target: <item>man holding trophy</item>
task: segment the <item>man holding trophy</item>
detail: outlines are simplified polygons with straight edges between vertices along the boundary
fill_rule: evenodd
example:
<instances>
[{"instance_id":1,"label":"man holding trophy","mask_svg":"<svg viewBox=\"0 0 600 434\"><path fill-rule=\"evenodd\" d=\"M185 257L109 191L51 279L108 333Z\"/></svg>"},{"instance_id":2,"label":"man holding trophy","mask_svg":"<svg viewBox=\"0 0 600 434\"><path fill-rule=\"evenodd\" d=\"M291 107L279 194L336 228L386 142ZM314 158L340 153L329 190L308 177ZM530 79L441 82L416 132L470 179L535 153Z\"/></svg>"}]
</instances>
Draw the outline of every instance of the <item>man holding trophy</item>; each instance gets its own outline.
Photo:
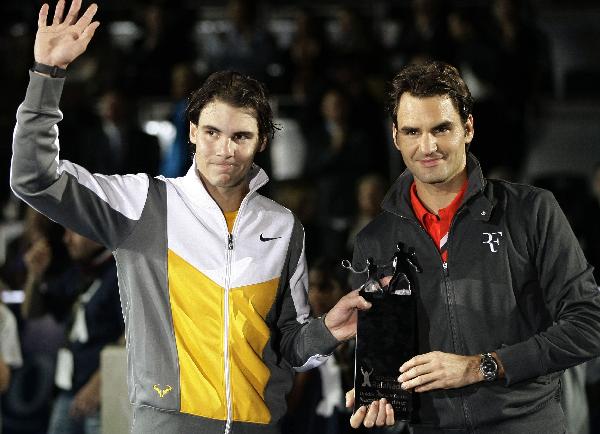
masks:
<instances>
[{"instance_id":1,"label":"man holding trophy","mask_svg":"<svg viewBox=\"0 0 600 434\"><path fill-rule=\"evenodd\" d=\"M455 68L439 61L405 67L394 79L390 109L394 142L408 168L391 187L383 203L384 211L357 235L352 264L354 288L361 287L361 294L374 305L369 311L359 312L355 390L347 393L347 405L356 407L350 421L353 427L392 425L395 418L410 421L414 433L566 433L564 415L560 405L560 371L600 355L600 295L590 267L565 217L551 193L535 187L484 178L476 158L467 151L474 135L471 93ZM412 297L412 302L377 317L378 330L373 330L373 311L379 305L398 303L393 297ZM364 386L362 371L370 372L369 360L380 360L391 353L400 361L394 366L376 368L369 375L370 387ZM399 336L398 342L369 347L368 343L374 335ZM390 368L396 371L399 388L394 389L388 380ZM399 329L390 326L400 320L405 324Z\"/></svg>"}]
</instances>

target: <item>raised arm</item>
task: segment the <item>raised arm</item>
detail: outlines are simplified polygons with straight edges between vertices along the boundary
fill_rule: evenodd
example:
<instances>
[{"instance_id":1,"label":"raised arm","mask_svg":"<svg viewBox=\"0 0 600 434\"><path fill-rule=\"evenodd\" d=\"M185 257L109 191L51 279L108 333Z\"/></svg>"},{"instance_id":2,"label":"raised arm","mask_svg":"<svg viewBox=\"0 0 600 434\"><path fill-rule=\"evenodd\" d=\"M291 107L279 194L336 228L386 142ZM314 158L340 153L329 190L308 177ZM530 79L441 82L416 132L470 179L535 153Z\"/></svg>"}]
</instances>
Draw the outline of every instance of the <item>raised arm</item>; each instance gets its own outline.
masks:
<instances>
[{"instance_id":1,"label":"raised arm","mask_svg":"<svg viewBox=\"0 0 600 434\"><path fill-rule=\"evenodd\" d=\"M13 153L11 165L11 186L16 195L53 220L77 232L114 250L131 231L141 214L146 199L149 182L147 175L108 176L91 174L82 167L65 160L59 160L59 135L57 125L62 118L59 103L65 79L30 71L30 80L24 101L17 111L17 123L13 137ZM36 70L51 70L55 67L64 69L85 51L99 23L92 21L98 6L92 5L78 18L82 0L74 0L64 20L65 0L60 0L56 6L52 22L48 24L48 5L43 5L40 11L34 49L35 61L46 66L34 66Z\"/></svg>"}]
</instances>

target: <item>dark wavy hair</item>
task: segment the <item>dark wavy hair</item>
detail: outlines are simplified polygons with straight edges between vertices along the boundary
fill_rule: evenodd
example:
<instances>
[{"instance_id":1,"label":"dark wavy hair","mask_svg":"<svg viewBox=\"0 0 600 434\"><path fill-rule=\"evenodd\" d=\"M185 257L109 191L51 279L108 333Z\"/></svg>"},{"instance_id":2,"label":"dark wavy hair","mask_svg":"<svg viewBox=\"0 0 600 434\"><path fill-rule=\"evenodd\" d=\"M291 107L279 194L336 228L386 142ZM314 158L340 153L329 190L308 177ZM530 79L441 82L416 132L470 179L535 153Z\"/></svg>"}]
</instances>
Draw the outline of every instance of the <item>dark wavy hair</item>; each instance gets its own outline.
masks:
<instances>
[{"instance_id":1,"label":"dark wavy hair","mask_svg":"<svg viewBox=\"0 0 600 434\"><path fill-rule=\"evenodd\" d=\"M234 71L222 71L211 74L200 88L190 94L186 111L186 116L189 122L197 125L200 113L206 105L213 101L218 100L238 108L250 109L254 111L257 120L259 141L268 145L272 139L276 128L273 122L273 114L268 98L268 94L264 85L258 81L250 77Z\"/></svg>"},{"instance_id":2,"label":"dark wavy hair","mask_svg":"<svg viewBox=\"0 0 600 434\"><path fill-rule=\"evenodd\" d=\"M438 61L430 61L422 64L413 64L405 67L393 78L388 109L393 123L397 128L397 112L400 99L403 93L407 92L416 97L426 97L448 95L459 114L464 124L472 113L473 99L467 86L456 68L446 63Z\"/></svg>"}]
</instances>

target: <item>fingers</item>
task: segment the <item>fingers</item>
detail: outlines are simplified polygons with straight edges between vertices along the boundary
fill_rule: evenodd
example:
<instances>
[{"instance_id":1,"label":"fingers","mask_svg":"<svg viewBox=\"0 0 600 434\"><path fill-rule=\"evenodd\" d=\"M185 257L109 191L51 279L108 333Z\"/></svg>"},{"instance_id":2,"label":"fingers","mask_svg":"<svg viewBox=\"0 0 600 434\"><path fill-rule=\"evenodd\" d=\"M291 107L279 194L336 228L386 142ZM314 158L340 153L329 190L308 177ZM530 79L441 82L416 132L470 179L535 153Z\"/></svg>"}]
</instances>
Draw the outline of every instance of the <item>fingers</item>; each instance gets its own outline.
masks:
<instances>
[{"instance_id":1,"label":"fingers","mask_svg":"<svg viewBox=\"0 0 600 434\"><path fill-rule=\"evenodd\" d=\"M350 420L350 425L354 428L359 428L365 418L366 413L367 411L365 406L361 406L355 413L351 415Z\"/></svg>"},{"instance_id":2,"label":"fingers","mask_svg":"<svg viewBox=\"0 0 600 434\"><path fill-rule=\"evenodd\" d=\"M368 409L365 417L363 422L364 426L368 428L372 428L374 426L377 419L379 408L379 401L376 401L372 402Z\"/></svg>"},{"instance_id":3,"label":"fingers","mask_svg":"<svg viewBox=\"0 0 600 434\"><path fill-rule=\"evenodd\" d=\"M381 286L384 287L388 285L392 278L392 276L385 276L379 280Z\"/></svg>"},{"instance_id":4,"label":"fingers","mask_svg":"<svg viewBox=\"0 0 600 434\"><path fill-rule=\"evenodd\" d=\"M75 22L77 18L81 5L81 0L73 0L69 9L68 13L64 22L65 24L69 25Z\"/></svg>"},{"instance_id":5,"label":"fingers","mask_svg":"<svg viewBox=\"0 0 600 434\"><path fill-rule=\"evenodd\" d=\"M65 0L59 0L55 8L52 25L57 25L61 23L62 21L64 10L65 4Z\"/></svg>"},{"instance_id":6,"label":"fingers","mask_svg":"<svg viewBox=\"0 0 600 434\"><path fill-rule=\"evenodd\" d=\"M428 369L428 365L424 364L418 364L402 371L402 367L401 370L402 374L398 377L398 381L403 382L413 379L422 375L430 372L430 369Z\"/></svg>"},{"instance_id":7,"label":"fingers","mask_svg":"<svg viewBox=\"0 0 600 434\"><path fill-rule=\"evenodd\" d=\"M46 27L47 23L47 18L49 9L49 5L47 4L43 4L40 10L38 20L38 28L41 28Z\"/></svg>"},{"instance_id":8,"label":"fingers","mask_svg":"<svg viewBox=\"0 0 600 434\"><path fill-rule=\"evenodd\" d=\"M394 411L392 405L388 402L385 407L386 421L386 425L390 426L395 424L395 420Z\"/></svg>"},{"instance_id":9,"label":"fingers","mask_svg":"<svg viewBox=\"0 0 600 434\"><path fill-rule=\"evenodd\" d=\"M430 360L429 354L432 354L430 353L425 353L427 354L418 355L410 359L403 364L400 368L400 372L403 373L415 367L415 366L422 365L429 362Z\"/></svg>"},{"instance_id":10,"label":"fingers","mask_svg":"<svg viewBox=\"0 0 600 434\"><path fill-rule=\"evenodd\" d=\"M343 302L348 305L347 308L356 308L361 310L365 310L370 308L372 304L364 299L363 297L359 295L359 290L357 289L352 291L342 298Z\"/></svg>"},{"instance_id":11,"label":"fingers","mask_svg":"<svg viewBox=\"0 0 600 434\"><path fill-rule=\"evenodd\" d=\"M367 302L363 297L359 295L359 291L360 290L356 289L347 294L338 301L334 308L338 308L344 310L351 310L358 309L363 310L367 309L371 307L371 303Z\"/></svg>"},{"instance_id":12,"label":"fingers","mask_svg":"<svg viewBox=\"0 0 600 434\"><path fill-rule=\"evenodd\" d=\"M98 9L98 7L96 4L92 4L87 8L85 12L79 19L75 24L76 27L80 29L87 29L91 22Z\"/></svg>"},{"instance_id":13,"label":"fingers","mask_svg":"<svg viewBox=\"0 0 600 434\"><path fill-rule=\"evenodd\" d=\"M424 391L428 390L432 388L432 383L439 379L439 376L434 373L421 374L423 375L416 376L410 380L402 382L401 386L403 390L409 390L414 388L415 391Z\"/></svg>"},{"instance_id":14,"label":"fingers","mask_svg":"<svg viewBox=\"0 0 600 434\"><path fill-rule=\"evenodd\" d=\"M386 407L388 404L386 399L385 398L381 398L379 402L379 407L377 415L375 422L375 425L379 426L383 426L386 422Z\"/></svg>"},{"instance_id":15,"label":"fingers","mask_svg":"<svg viewBox=\"0 0 600 434\"><path fill-rule=\"evenodd\" d=\"M347 392L346 393L345 397L346 403L346 407L350 408L351 407L354 405L355 399L355 395L354 388Z\"/></svg>"},{"instance_id":16,"label":"fingers","mask_svg":"<svg viewBox=\"0 0 600 434\"><path fill-rule=\"evenodd\" d=\"M99 26L101 22L95 21L87 26L84 30L81 35L81 39L85 42L86 46L89 42L93 36L96 30Z\"/></svg>"},{"instance_id":17,"label":"fingers","mask_svg":"<svg viewBox=\"0 0 600 434\"><path fill-rule=\"evenodd\" d=\"M350 425L354 428L359 428L361 424L368 428L372 428L374 425L380 427L386 425L390 426L394 424L395 420L393 408L390 403L389 404L385 398L381 398L379 401L375 401L371 403L368 408L366 406L362 406L350 417ZM351 392L354 399L354 390L352 390L347 393L347 398Z\"/></svg>"}]
</instances>

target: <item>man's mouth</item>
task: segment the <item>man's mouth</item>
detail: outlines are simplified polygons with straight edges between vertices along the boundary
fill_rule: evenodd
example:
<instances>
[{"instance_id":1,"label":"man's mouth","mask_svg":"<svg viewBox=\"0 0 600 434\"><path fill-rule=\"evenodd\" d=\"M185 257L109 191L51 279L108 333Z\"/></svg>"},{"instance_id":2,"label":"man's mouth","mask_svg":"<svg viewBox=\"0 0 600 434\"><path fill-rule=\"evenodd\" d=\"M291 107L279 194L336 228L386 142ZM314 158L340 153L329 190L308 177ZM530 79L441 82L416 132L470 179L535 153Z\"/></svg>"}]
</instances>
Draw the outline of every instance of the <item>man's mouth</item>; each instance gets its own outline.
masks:
<instances>
[{"instance_id":1,"label":"man's mouth","mask_svg":"<svg viewBox=\"0 0 600 434\"><path fill-rule=\"evenodd\" d=\"M419 160L419 162L422 166L427 167L432 167L436 166L441 163L443 159L441 158L426 158Z\"/></svg>"}]
</instances>

